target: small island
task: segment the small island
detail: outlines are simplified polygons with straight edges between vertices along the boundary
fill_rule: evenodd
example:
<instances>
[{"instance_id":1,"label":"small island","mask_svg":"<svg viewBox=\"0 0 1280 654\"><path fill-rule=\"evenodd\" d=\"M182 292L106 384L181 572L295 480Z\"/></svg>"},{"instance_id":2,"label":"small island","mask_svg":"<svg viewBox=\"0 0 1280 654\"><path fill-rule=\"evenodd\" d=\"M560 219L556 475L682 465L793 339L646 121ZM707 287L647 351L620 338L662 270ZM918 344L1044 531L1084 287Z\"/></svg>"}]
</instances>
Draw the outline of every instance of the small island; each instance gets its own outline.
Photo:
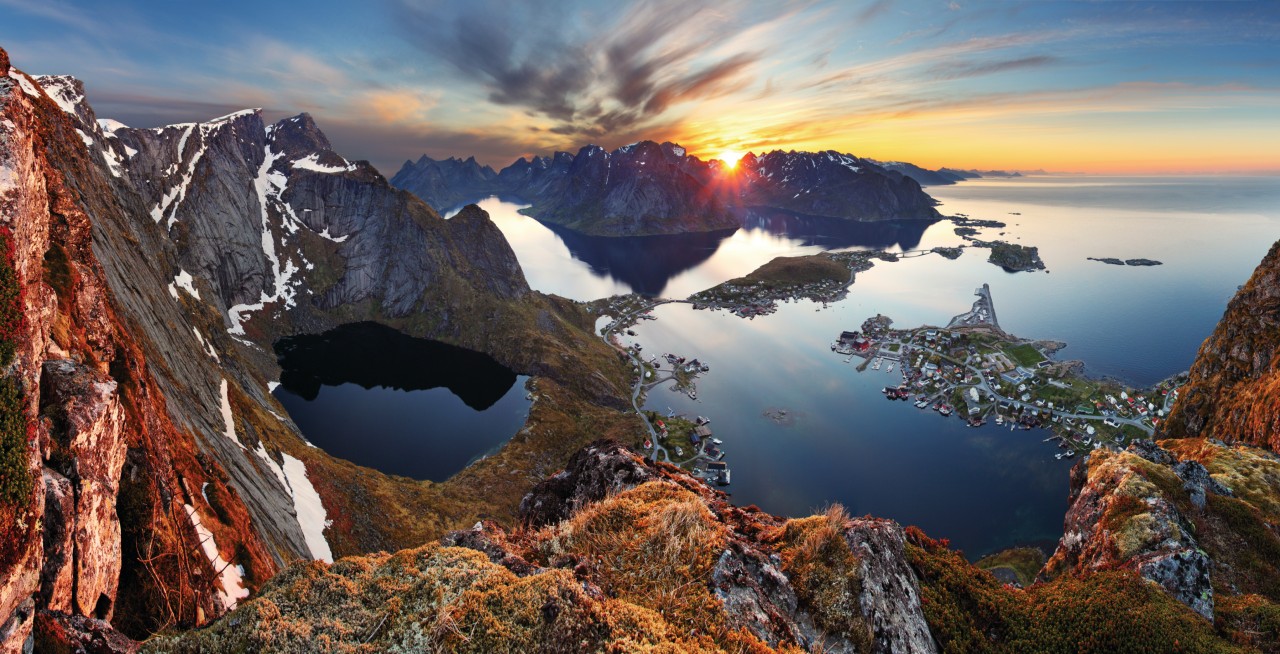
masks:
<instances>
[{"instance_id":1,"label":"small island","mask_svg":"<svg viewBox=\"0 0 1280 654\"><path fill-rule=\"evenodd\" d=\"M1135 258L1124 260L1116 258L1106 257L1101 258L1091 257L1087 257L1088 260L1101 262L1111 265L1126 266L1155 266L1164 265L1160 261L1142 258Z\"/></svg>"},{"instance_id":2,"label":"small island","mask_svg":"<svg viewBox=\"0 0 1280 654\"><path fill-rule=\"evenodd\" d=\"M988 244L976 245L990 247L991 251L988 261L1003 268L1007 272L1016 272L1031 271L1046 268L1039 256L1037 246L1026 246L1000 241L995 241Z\"/></svg>"}]
</instances>

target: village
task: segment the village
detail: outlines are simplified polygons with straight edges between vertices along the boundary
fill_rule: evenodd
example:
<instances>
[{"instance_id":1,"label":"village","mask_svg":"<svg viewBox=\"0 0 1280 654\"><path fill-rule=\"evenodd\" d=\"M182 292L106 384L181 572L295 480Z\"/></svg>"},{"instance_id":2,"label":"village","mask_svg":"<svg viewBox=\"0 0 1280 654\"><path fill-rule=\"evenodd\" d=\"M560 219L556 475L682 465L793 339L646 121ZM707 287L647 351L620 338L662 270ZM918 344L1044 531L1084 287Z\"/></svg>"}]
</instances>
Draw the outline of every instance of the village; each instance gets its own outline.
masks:
<instances>
[{"instance_id":1,"label":"village","mask_svg":"<svg viewBox=\"0 0 1280 654\"><path fill-rule=\"evenodd\" d=\"M669 410L667 415L641 409L648 391L672 381L671 390L686 395L693 400L697 399L696 379L711 370L710 365L697 359L666 352L662 355L646 354L642 343L623 344L618 335L636 336L631 328L640 320L653 320L652 308L668 301L650 299L635 295L625 295L601 300L592 310L601 314L599 334L623 358L632 363L632 407L644 422L647 432L643 445L644 455L655 461L664 461L686 469L709 484L730 485L731 471L724 459L723 441L713 436L709 418L698 416L692 419Z\"/></svg>"},{"instance_id":2,"label":"village","mask_svg":"<svg viewBox=\"0 0 1280 654\"><path fill-rule=\"evenodd\" d=\"M933 410L944 416L956 415L976 428L989 421L1015 429L1045 428L1053 434L1045 441L1056 441L1061 451L1054 456L1064 460L1103 447L1124 448L1131 439L1149 437L1169 410L1178 393L1179 378L1167 379L1148 391L1128 388L1114 381L1090 379L1081 374L1078 362L1056 362L1048 356L1063 343L1025 341L1008 335L999 328L987 284L975 291L978 298L971 310L952 319L945 328L927 326L909 330L892 329L892 320L882 315L867 319L858 331L844 331L830 348L849 362L860 357L859 371L884 371L894 381L882 389L887 399L912 402L920 410Z\"/></svg>"}]
</instances>

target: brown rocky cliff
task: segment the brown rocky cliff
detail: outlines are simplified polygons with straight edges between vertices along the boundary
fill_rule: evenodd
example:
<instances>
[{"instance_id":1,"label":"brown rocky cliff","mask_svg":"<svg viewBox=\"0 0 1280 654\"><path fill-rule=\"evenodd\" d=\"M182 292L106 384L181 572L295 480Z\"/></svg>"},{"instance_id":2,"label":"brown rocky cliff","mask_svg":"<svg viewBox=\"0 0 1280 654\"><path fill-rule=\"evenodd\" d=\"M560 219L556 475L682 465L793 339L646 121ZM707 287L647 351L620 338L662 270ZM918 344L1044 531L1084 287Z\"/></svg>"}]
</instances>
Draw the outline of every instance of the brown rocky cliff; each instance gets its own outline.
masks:
<instances>
[{"instance_id":1,"label":"brown rocky cliff","mask_svg":"<svg viewBox=\"0 0 1280 654\"><path fill-rule=\"evenodd\" d=\"M185 480L210 481L226 489L216 462L201 460L190 433L172 423L139 343L132 337L139 332L118 314L115 295L97 255L92 215L103 222L123 221L127 213L105 175L102 154L86 151L75 122L31 78L10 68L0 81L0 214L15 246L13 262L23 293L26 331L18 340L17 358L9 373L20 382L33 441L29 468L34 481L32 498L6 526L25 524L44 533L4 534L7 554L0 563L0 574L8 580L0 592L0 651L15 651L30 642L32 618L68 625L70 617L125 617L124 627L141 636L164 624L192 626L215 615L216 572L199 553L200 538L180 508L187 495ZM265 579L274 566L238 501L231 499L223 510L228 519L239 515L238 538L225 544L241 550ZM46 582L38 594L31 571Z\"/></svg>"},{"instance_id":2,"label":"brown rocky cliff","mask_svg":"<svg viewBox=\"0 0 1280 654\"><path fill-rule=\"evenodd\" d=\"M1180 389L1178 399L1160 431L1162 437L1202 437L1252 444L1280 451L1280 245L1279 241L1269 251L1251 277L1230 302L1219 324L1203 344L1191 369L1189 382Z\"/></svg>"}]
</instances>

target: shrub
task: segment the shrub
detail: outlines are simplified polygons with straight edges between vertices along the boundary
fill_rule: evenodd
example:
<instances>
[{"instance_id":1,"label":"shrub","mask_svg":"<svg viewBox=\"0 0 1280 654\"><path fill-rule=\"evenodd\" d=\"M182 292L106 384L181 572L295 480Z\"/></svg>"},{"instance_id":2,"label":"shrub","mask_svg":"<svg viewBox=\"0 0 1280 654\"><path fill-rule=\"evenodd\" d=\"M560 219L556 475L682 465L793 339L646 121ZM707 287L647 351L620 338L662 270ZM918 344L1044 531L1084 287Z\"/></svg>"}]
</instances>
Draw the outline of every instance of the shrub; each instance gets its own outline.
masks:
<instances>
[{"instance_id":1,"label":"shrub","mask_svg":"<svg viewBox=\"0 0 1280 654\"><path fill-rule=\"evenodd\" d=\"M18 504L30 494L32 483L27 457L28 427L23 409L22 392L17 380L4 375L0 380L0 505ZM14 255L12 235L6 228L0 228L0 374L12 363L19 340L26 328L22 308L22 293L13 264Z\"/></svg>"}]
</instances>

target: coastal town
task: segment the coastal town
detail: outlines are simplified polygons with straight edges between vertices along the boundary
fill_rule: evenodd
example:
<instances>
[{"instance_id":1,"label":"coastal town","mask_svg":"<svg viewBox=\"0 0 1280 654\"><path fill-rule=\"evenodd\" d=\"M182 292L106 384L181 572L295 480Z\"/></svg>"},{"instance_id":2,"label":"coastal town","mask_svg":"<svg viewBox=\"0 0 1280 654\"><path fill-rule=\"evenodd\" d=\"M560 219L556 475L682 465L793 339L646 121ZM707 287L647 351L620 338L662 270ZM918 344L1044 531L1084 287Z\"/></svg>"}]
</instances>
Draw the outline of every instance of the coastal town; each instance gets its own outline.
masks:
<instances>
[{"instance_id":1,"label":"coastal town","mask_svg":"<svg viewBox=\"0 0 1280 654\"><path fill-rule=\"evenodd\" d=\"M671 391L686 394L692 401L697 399L696 379L711 371L710 364L695 358L669 353L658 355L645 353L643 345L638 342L624 343L618 335L635 336L634 326L639 320L653 320L652 308L669 301L647 299L635 294L604 299L593 311L604 314L598 321L598 333L617 353L632 364L632 407L647 427L642 451L653 461L664 461L686 469L709 484L728 486L731 482L731 471L724 459L723 440L714 436L710 424L712 419L702 416L690 418L670 410L664 415L642 408L648 392L671 381Z\"/></svg>"},{"instance_id":2,"label":"coastal town","mask_svg":"<svg viewBox=\"0 0 1280 654\"><path fill-rule=\"evenodd\" d=\"M1007 334L999 327L988 284L974 291L978 297L969 312L953 317L946 327L925 326L908 330L892 329L892 319L878 315L865 321L858 331L843 331L830 348L848 363L861 358L856 370L889 373L891 382L882 389L887 399L909 402L921 410L933 410L944 416L955 415L977 428L989 421L1014 429L1045 428L1052 433L1045 441L1054 441L1062 451L1055 455L1059 460L1104 447L1123 448L1133 439L1150 437L1177 397L1180 378L1167 379L1149 390L1132 389L1110 380L1094 380L1083 376L1080 362L1056 362L1050 356L1066 344L1049 341L1028 341Z\"/></svg>"}]
</instances>

